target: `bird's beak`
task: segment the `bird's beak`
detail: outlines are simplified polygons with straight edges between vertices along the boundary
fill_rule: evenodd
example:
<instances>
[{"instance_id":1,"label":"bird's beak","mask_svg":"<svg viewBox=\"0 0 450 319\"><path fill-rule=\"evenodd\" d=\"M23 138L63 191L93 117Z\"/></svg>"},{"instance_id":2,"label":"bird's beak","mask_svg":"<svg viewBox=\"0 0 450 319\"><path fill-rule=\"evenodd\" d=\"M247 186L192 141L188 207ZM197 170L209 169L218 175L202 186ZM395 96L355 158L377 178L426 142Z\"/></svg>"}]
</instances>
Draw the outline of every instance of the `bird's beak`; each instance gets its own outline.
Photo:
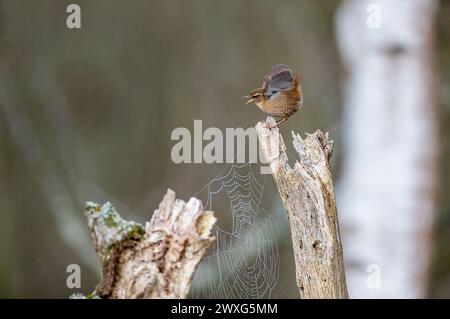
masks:
<instances>
[{"instance_id":1,"label":"bird's beak","mask_svg":"<svg viewBox=\"0 0 450 319\"><path fill-rule=\"evenodd\" d=\"M248 100L245 104L245 105L249 105L248 104L253 102L255 100L250 96L244 96L241 98L245 99L249 99Z\"/></svg>"}]
</instances>

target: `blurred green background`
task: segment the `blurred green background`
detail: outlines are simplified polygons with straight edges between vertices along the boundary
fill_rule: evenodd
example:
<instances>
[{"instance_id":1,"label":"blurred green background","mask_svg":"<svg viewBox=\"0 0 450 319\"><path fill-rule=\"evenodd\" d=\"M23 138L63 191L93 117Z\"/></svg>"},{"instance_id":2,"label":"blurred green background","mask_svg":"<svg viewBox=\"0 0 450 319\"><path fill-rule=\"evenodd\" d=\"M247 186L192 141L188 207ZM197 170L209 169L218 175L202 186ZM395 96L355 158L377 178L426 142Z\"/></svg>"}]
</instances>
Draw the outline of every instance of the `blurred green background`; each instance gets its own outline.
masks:
<instances>
[{"instance_id":1,"label":"blurred green background","mask_svg":"<svg viewBox=\"0 0 450 319\"><path fill-rule=\"evenodd\" d=\"M304 109L281 128L282 135L289 135L291 130L311 132L318 128L330 131L336 145L332 164L334 176L339 179L341 131L342 92L344 75L335 39L335 13L340 1L137 1L76 1L82 8L82 29L70 31L66 26L66 6L73 1L34 1L2 0L0 7L0 298L65 298L73 292L66 287L66 265L74 263L82 265L82 292L91 292L99 279L97 260L90 242L82 212L85 201L111 201L125 218L143 222L149 218L168 187L176 191L178 197L186 199L195 194L223 169L223 165L187 164L176 165L171 161L170 152L174 143L170 138L172 130L177 127L193 128L193 119L202 119L204 127L250 127L266 116L254 107L244 108L240 97L260 84L263 75L273 64L286 63L303 74ZM440 78L439 126L441 131L439 206L435 237L435 248L429 297L450 297L450 185L448 162L450 155L450 73L450 3L442 0L436 22L437 42L436 70ZM298 296L295 280L293 258L286 217L279 213L279 248L281 269L279 283L273 290L273 297L294 298ZM266 175L263 205L267 210L283 210L271 177ZM224 228L229 224L226 206L213 208Z\"/></svg>"}]
</instances>

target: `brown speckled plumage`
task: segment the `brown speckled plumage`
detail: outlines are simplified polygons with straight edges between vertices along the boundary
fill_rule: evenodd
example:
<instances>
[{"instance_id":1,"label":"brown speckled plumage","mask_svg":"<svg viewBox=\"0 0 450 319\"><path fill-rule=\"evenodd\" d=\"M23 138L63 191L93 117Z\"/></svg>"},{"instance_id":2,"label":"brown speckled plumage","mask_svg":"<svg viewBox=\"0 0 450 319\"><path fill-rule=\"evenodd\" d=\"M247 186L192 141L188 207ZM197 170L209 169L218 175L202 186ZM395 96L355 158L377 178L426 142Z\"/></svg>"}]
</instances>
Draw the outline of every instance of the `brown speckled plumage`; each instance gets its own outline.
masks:
<instances>
[{"instance_id":1,"label":"brown speckled plumage","mask_svg":"<svg viewBox=\"0 0 450 319\"><path fill-rule=\"evenodd\" d=\"M286 65L282 64L278 64L271 69L264 77L262 87L254 90L248 95L244 97L248 99L246 104L253 102L264 112L278 119L277 125L281 124L298 111L298 110L302 105L302 92L300 82L300 76L298 73L294 79L291 69Z\"/></svg>"}]
</instances>

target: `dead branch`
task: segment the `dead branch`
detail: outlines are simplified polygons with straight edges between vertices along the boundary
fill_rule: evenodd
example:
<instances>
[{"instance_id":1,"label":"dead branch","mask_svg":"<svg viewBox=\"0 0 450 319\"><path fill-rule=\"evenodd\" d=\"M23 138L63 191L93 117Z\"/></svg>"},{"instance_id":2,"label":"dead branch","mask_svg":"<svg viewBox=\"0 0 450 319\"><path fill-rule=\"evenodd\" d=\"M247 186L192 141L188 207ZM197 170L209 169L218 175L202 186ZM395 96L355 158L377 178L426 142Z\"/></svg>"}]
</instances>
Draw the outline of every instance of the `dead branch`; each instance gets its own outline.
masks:
<instances>
[{"instance_id":1,"label":"dead branch","mask_svg":"<svg viewBox=\"0 0 450 319\"><path fill-rule=\"evenodd\" d=\"M291 169L286 152L286 147L278 128L269 129L265 122L259 122L256 127L261 147L266 158L269 163L282 200L287 210L290 223L293 247L296 265L296 276L301 298L348 298L343 261L343 252L339 232L337 211L332 178L329 167L329 161L332 151L332 141L328 139L328 135L318 130L303 140L299 134L293 134L293 144L300 159Z\"/></svg>"},{"instance_id":2,"label":"dead branch","mask_svg":"<svg viewBox=\"0 0 450 319\"><path fill-rule=\"evenodd\" d=\"M192 197L187 203L175 198L175 193L169 189L150 220L144 227L137 223L123 220L110 203L102 205L88 202L85 211L92 240L102 266L102 281L97 287L93 297L138 299L143 298L186 298L196 268L209 247L215 239L211 232L216 219L211 211L204 211L200 200ZM78 294L75 298L81 298Z\"/></svg>"}]
</instances>

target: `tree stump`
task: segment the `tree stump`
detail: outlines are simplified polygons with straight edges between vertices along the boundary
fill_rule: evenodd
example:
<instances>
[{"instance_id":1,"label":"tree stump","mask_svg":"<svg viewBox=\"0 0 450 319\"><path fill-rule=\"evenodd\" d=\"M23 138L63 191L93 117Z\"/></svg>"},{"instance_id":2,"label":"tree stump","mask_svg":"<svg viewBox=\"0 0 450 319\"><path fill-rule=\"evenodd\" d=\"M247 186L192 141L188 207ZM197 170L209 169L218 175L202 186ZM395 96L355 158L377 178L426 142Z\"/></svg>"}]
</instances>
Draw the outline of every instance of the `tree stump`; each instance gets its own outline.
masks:
<instances>
[{"instance_id":1,"label":"tree stump","mask_svg":"<svg viewBox=\"0 0 450 319\"><path fill-rule=\"evenodd\" d=\"M201 201L192 197L187 203L175 198L175 193L169 189L150 220L144 227L137 223L123 220L110 203L100 205L89 201L86 205L85 214L87 218L92 240L102 266L102 279L95 292L88 297L137 299L146 298L185 298L189 290L195 270L211 244L215 239L211 232L216 221L213 212L203 210ZM85 296L76 295L76 299Z\"/></svg>"},{"instance_id":2,"label":"tree stump","mask_svg":"<svg viewBox=\"0 0 450 319\"><path fill-rule=\"evenodd\" d=\"M343 259L343 251L339 232L338 219L332 177L329 166L333 142L328 139L328 135L318 130L303 140L300 135L293 132L293 143L299 158L294 167L290 167L286 153L286 147L278 128L269 128L265 122L259 122L256 127L262 151L270 165L275 181L289 218L295 261L297 283L301 298L348 298Z\"/></svg>"}]
</instances>

